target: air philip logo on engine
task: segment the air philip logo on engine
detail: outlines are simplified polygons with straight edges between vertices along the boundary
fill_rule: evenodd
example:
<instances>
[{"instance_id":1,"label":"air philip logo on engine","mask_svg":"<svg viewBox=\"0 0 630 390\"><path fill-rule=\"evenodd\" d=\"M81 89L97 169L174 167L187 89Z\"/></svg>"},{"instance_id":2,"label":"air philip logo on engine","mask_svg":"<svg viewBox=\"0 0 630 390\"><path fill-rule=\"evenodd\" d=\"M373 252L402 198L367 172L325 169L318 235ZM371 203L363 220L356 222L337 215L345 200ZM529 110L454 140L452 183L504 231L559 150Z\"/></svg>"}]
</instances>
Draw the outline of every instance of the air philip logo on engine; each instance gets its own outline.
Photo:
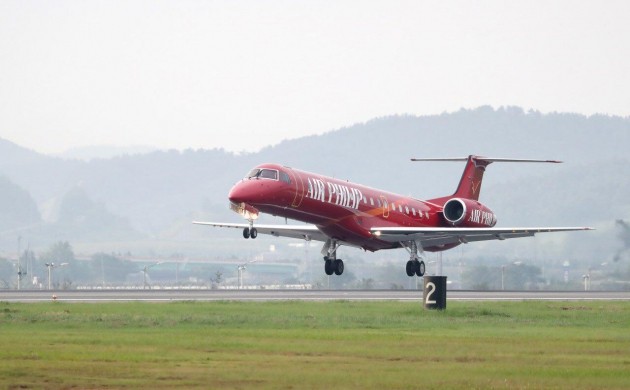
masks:
<instances>
[{"instance_id":1,"label":"air philip logo on engine","mask_svg":"<svg viewBox=\"0 0 630 390\"><path fill-rule=\"evenodd\" d=\"M351 208L358 209L360 202L363 198L362 192L358 189L342 185L329 182L325 183L323 180L307 177L308 185L308 190L306 197L311 199L318 200L322 202Z\"/></svg>"},{"instance_id":2,"label":"air philip logo on engine","mask_svg":"<svg viewBox=\"0 0 630 390\"><path fill-rule=\"evenodd\" d=\"M472 209L468 221L474 223L481 224L492 227L496 224L496 216L491 212L484 211L476 209Z\"/></svg>"}]
</instances>

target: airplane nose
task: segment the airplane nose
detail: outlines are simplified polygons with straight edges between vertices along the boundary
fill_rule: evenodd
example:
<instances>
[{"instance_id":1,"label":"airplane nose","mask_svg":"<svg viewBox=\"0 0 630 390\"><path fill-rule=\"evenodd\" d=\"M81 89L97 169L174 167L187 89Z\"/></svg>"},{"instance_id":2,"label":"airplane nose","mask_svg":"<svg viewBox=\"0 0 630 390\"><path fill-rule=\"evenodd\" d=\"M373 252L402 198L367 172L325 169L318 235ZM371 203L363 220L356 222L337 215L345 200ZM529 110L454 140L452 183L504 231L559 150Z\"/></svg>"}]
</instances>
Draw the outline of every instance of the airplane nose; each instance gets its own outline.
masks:
<instances>
[{"instance_id":1,"label":"airplane nose","mask_svg":"<svg viewBox=\"0 0 630 390\"><path fill-rule=\"evenodd\" d=\"M246 202L246 191L244 187L241 183L239 183L234 186L230 191L228 195L229 200L233 203L239 204L240 203Z\"/></svg>"}]
</instances>

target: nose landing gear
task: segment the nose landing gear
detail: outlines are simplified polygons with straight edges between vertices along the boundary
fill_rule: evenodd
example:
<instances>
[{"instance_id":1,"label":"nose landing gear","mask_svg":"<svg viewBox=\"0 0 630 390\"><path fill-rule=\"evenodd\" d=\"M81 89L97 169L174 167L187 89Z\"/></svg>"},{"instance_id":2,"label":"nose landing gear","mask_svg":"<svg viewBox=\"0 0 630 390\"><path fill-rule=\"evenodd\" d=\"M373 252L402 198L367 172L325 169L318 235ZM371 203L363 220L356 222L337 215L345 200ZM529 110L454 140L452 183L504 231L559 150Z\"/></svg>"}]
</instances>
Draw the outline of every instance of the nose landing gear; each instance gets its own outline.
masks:
<instances>
[{"instance_id":1,"label":"nose landing gear","mask_svg":"<svg viewBox=\"0 0 630 390\"><path fill-rule=\"evenodd\" d=\"M255 228L244 228L243 233L243 237L246 239L250 238L255 239L257 236L257 229Z\"/></svg>"},{"instance_id":2,"label":"nose landing gear","mask_svg":"<svg viewBox=\"0 0 630 390\"><path fill-rule=\"evenodd\" d=\"M243 229L243 236L245 239L252 238L250 239L255 239L257 236L257 230L254 226L253 228L253 220L249 220L249 222L250 226Z\"/></svg>"}]
</instances>

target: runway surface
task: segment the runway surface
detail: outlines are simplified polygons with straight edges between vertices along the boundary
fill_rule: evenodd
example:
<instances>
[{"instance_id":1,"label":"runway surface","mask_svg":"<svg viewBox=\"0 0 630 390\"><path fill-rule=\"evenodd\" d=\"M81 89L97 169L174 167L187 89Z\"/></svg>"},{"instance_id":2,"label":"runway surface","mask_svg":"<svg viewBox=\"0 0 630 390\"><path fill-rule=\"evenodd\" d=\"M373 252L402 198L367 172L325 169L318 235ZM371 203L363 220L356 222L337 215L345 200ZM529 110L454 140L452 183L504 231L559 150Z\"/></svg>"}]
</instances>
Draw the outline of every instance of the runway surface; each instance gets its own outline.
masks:
<instances>
[{"instance_id":1,"label":"runway surface","mask_svg":"<svg viewBox=\"0 0 630 390\"><path fill-rule=\"evenodd\" d=\"M2 290L0 294L0 302L40 302L53 300L67 302L115 302L136 301L157 302L180 301L281 301L285 300L316 301L349 300L354 301L422 301L422 291L418 290L60 290L56 291L40 290L35 291L23 290ZM514 301L537 300L564 300L568 301L583 300L630 300L630 292L571 291L567 292L553 291L549 292L537 291L468 291L454 290L447 292L447 301Z\"/></svg>"}]
</instances>

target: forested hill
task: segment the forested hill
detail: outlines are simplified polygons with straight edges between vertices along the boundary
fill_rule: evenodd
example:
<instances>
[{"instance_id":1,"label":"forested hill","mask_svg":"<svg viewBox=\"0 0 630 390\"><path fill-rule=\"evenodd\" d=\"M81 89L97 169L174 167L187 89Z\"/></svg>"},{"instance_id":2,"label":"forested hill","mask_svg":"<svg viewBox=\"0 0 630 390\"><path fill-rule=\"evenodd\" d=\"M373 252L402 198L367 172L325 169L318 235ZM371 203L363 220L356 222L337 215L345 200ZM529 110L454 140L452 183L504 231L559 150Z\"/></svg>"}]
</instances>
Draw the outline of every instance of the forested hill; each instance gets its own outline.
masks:
<instances>
[{"instance_id":1,"label":"forested hill","mask_svg":"<svg viewBox=\"0 0 630 390\"><path fill-rule=\"evenodd\" d=\"M232 185L253 166L263 162L276 162L422 198L444 195L452 192L460 178L464 163L410 163L409 157L448 157L475 154L498 157L558 159L566 161L563 165L519 164L493 164L487 170L481 197L499 216L499 225L529 224L562 225L569 224L592 225L614 223L614 219L630 219L630 161L627 156L630 145L630 119L600 115L590 116L560 113L544 114L515 107L501 108L481 107L476 109L431 116L393 116L376 119L319 135L288 140L255 153L238 155L221 150L158 151L144 154L86 161L61 159L45 156L0 139L0 173L5 187L22 197L25 220L2 220L1 246L14 246L16 231L39 221L39 238L43 240L63 237L68 240L120 239L120 231L129 239L176 238L189 228L190 219L238 220L227 208L226 195ZM82 199L83 212L77 207L72 217L63 221L64 232L54 231L72 206L71 199ZM85 226L74 230L71 225L87 219L100 228L97 234L87 234ZM0 198L0 209L11 207L12 198L2 194ZM37 205L38 214L33 214L29 199ZM252 137L265 138L253 130ZM23 236L30 234L27 228L20 231Z\"/></svg>"}]
</instances>

